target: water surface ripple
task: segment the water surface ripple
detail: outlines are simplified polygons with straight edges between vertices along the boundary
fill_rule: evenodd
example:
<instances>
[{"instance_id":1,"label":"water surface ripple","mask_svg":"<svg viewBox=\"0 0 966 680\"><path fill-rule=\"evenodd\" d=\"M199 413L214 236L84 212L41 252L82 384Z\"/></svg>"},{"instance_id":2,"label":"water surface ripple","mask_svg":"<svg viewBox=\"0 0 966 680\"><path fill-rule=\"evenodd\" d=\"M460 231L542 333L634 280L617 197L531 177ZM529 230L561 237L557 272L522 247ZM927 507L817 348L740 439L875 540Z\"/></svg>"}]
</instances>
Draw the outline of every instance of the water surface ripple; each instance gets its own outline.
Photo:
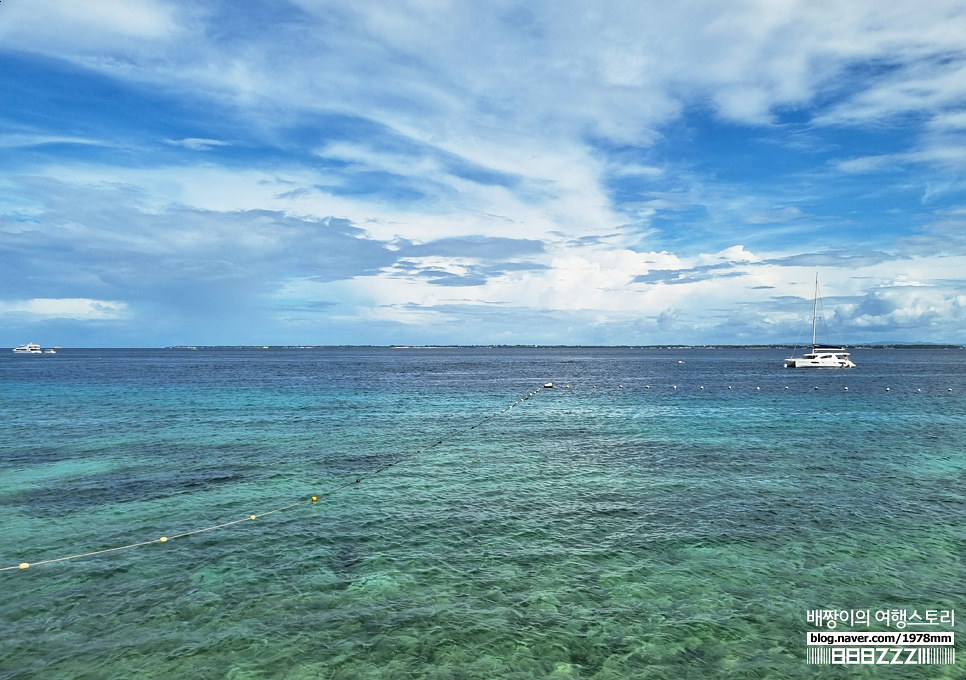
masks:
<instances>
[{"instance_id":1,"label":"water surface ripple","mask_svg":"<svg viewBox=\"0 0 966 680\"><path fill-rule=\"evenodd\" d=\"M1 568L173 535L318 496L287 511L161 544L0 573L0 679L69 678L380 679L842 677L843 668L805 664L806 610L820 608L956 609L966 594L966 352L950 350L870 350L853 352L858 369L827 372L783 370L781 350L680 350L536 348L279 348L268 350L63 350L54 356L0 356ZM904 668L896 677L961 678L961 664ZM556 386L507 408L551 379Z\"/></svg>"}]
</instances>

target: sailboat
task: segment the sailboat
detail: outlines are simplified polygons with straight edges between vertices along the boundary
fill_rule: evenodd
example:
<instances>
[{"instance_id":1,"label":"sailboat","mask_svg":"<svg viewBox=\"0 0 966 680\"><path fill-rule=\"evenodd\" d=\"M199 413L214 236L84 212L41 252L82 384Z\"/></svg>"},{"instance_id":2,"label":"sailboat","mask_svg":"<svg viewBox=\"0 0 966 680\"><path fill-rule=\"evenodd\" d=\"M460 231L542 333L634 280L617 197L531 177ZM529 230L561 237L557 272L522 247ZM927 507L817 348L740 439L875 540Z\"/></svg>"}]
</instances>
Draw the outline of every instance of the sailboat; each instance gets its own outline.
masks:
<instances>
[{"instance_id":1,"label":"sailboat","mask_svg":"<svg viewBox=\"0 0 966 680\"><path fill-rule=\"evenodd\" d=\"M849 352L841 348L816 345L816 330L818 315L819 287L818 282L818 276L816 272L815 291L813 305L812 332L812 350L801 357L792 357L785 359L784 366L788 368L854 368L855 364L850 359Z\"/></svg>"}]
</instances>

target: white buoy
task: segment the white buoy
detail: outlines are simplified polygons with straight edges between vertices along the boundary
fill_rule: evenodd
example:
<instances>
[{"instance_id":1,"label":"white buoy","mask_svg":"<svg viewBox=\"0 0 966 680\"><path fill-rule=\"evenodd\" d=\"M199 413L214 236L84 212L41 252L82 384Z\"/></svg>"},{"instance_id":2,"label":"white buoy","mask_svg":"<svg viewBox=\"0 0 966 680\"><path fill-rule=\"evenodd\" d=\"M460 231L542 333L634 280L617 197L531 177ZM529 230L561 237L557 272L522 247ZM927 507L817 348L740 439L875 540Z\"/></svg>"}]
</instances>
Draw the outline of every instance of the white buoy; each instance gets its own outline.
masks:
<instances>
[{"instance_id":1,"label":"white buoy","mask_svg":"<svg viewBox=\"0 0 966 680\"><path fill-rule=\"evenodd\" d=\"M891 391L891 388L887 388L889 387L885 388L885 389L887 392Z\"/></svg>"},{"instance_id":2,"label":"white buoy","mask_svg":"<svg viewBox=\"0 0 966 680\"><path fill-rule=\"evenodd\" d=\"M730 390L732 390L733 389L731 385L729 385L728 388Z\"/></svg>"},{"instance_id":3,"label":"white buoy","mask_svg":"<svg viewBox=\"0 0 966 680\"><path fill-rule=\"evenodd\" d=\"M847 386L843 388L845 389L843 390L848 391L849 388Z\"/></svg>"}]
</instances>

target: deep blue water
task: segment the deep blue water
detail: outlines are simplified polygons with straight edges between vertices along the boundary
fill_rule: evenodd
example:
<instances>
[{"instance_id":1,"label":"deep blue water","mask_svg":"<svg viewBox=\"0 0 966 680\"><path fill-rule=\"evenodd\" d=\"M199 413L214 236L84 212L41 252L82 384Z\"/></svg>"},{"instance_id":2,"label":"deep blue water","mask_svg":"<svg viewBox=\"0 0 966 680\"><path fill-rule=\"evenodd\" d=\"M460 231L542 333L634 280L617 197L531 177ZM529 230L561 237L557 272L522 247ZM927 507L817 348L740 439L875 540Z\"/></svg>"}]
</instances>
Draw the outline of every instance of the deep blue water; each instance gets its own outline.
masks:
<instances>
[{"instance_id":1,"label":"deep blue water","mask_svg":"<svg viewBox=\"0 0 966 680\"><path fill-rule=\"evenodd\" d=\"M781 350L676 350L536 348L322 348L253 350L60 350L55 356L0 355L0 569L33 562L32 567L0 571L0 678L440 678L837 678L888 673L891 677L962 678L964 665L885 668L812 666L804 661L807 609L954 609L966 621L966 350L869 350L852 352L858 368L848 371L783 370ZM46 564L39 562L141 542L139 547ZM163 542L158 539L241 519L240 523Z\"/></svg>"}]
</instances>

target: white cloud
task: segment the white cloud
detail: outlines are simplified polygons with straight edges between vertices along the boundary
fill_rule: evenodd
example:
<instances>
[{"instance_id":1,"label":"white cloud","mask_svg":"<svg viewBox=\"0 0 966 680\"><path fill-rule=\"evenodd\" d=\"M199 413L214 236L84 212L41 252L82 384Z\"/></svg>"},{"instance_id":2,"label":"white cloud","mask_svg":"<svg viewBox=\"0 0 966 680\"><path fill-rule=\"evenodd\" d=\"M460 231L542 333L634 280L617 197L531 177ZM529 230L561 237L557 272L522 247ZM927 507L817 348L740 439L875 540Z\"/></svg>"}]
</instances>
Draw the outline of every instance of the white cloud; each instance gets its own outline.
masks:
<instances>
[{"instance_id":1,"label":"white cloud","mask_svg":"<svg viewBox=\"0 0 966 680\"><path fill-rule=\"evenodd\" d=\"M164 142L169 145L182 147L187 149L201 151L207 151L213 148L223 146L230 146L228 142L213 139L197 138L186 138L179 140L165 139Z\"/></svg>"},{"instance_id":2,"label":"white cloud","mask_svg":"<svg viewBox=\"0 0 966 680\"><path fill-rule=\"evenodd\" d=\"M946 130L959 131L966 130L966 111L943 111L932 117L928 127L942 131Z\"/></svg>"},{"instance_id":3,"label":"white cloud","mask_svg":"<svg viewBox=\"0 0 966 680\"><path fill-rule=\"evenodd\" d=\"M745 250L744 245L738 245L732 246L717 253L709 254L700 254L695 259L695 263L700 265L705 264L740 263L757 262L760 258L753 253Z\"/></svg>"},{"instance_id":4,"label":"white cloud","mask_svg":"<svg viewBox=\"0 0 966 680\"><path fill-rule=\"evenodd\" d=\"M905 111L946 110L960 101L964 90L962 64L941 58L960 53L966 19L957 0L935 0L929 3L823 2L752 0L724 4L708 0L683 4L616 4L574 3L562 12L554 3L531 3L523 9L512 3L344 3L304 0L295 3L317 22L297 29L285 23L285 16L238 41L212 42L205 30L204 7L144 0L94 0L84 3L35 0L5 8L6 44L66 58L82 58L90 66L133 77L164 80L236 96L249 104L264 103L280 123L288 122L278 105L292 111L320 108L364 114L405 132L418 131L443 146L507 135L509 128L546 140L568 138L583 128L622 142L653 142L655 127L678 116L690 101L712 101L726 117L755 124L768 120L778 106L801 105L826 89L831 79L860 61L878 61L898 67L840 103L828 119L867 120ZM94 46L99 54L117 54L113 59L90 60ZM394 83L391 89L372 87L374 80Z\"/></svg>"},{"instance_id":5,"label":"white cloud","mask_svg":"<svg viewBox=\"0 0 966 680\"><path fill-rule=\"evenodd\" d=\"M647 154L670 126L696 108L771 133L779 110L811 116L816 101L832 102L812 127L887 123L909 113L926 116L927 137L910 138L900 152L845 148L831 168L854 176L921 165L961 171L966 153L958 135L966 126L960 107L966 92L962 46L966 17L958 0L911 3L746 0L732 3L571 3L564 12L556 3L347 2L296 0L312 20L280 3L276 20L249 25L240 5L230 30L214 17L231 4L105 0L77 3L36 0L3 5L0 38L9 49L41 53L173 97L185 93L193 103L208 97L231 122L223 136L280 151L272 159L240 169L216 167L217 153L171 165L32 164L31 172L73 185L54 207L64 219L42 229L132 257L118 266L130 275L148 258L167 267L157 286L177 287L169 273L204 269L215 279L242 281L257 268L260 296L343 302L367 320L411 323L465 304L565 312L594 323L647 318L668 328L709 328L718 309L732 309L737 295L757 305L807 286L810 268L761 264L803 252L805 232L817 219L807 189L788 197L767 185L747 186L714 178L717 169L674 168ZM369 239L346 236L336 242L348 251L363 243L377 249L397 239L421 244L448 237L481 235L540 241L544 250L533 258L546 270L502 271L475 285L445 287L396 269L339 268L346 280L322 282L288 257L329 216L347 219ZM903 275L939 292L938 276L876 257L834 275L834 289L856 300L870 287ZM232 145L211 127L151 133L170 146L165 156ZM123 303L59 302L52 297L29 308L98 317L124 313ZM85 133L3 135L0 146L23 147L53 142L95 144ZM405 201L357 184L361 175L390 176L408 191ZM456 276L475 272L466 259L439 256L418 263ZM921 184L924 201L947 200L963 187L954 182ZM743 234L786 234L781 252L766 252ZM260 249L277 255L293 270L261 270L251 255ZM291 227L239 213L268 211L306 222ZM692 274L646 285L635 278L655 271ZM622 180L640 199L621 203L608 181ZM289 132L303 127L325 129L307 142ZM41 228L19 222L4 229L9 236ZM7 313L34 313L21 301L0 307ZM657 243L655 225L663 218L669 237ZM42 198L34 198L29 215L43 217ZM686 223L689 212L702 213L700 228ZM122 194L129 200L122 211L110 197ZM317 159L288 161L315 149ZM784 322L780 309L766 318ZM26 199L3 196L4 205Z\"/></svg>"},{"instance_id":6,"label":"white cloud","mask_svg":"<svg viewBox=\"0 0 966 680\"><path fill-rule=\"evenodd\" d=\"M59 0L30 0L30 2L13 2L3 8L3 20L0 24L0 38L6 47L34 51L50 52L62 56L108 51L118 47L128 50L139 51L138 43L169 37L177 32L177 7L157 0L86 0L82 3Z\"/></svg>"},{"instance_id":7,"label":"white cloud","mask_svg":"<svg viewBox=\"0 0 966 680\"><path fill-rule=\"evenodd\" d=\"M865 174L879 171L888 166L897 164L901 160L901 156L895 155L878 155L876 156L868 156L836 161L834 166L838 171L849 174Z\"/></svg>"},{"instance_id":8,"label":"white cloud","mask_svg":"<svg viewBox=\"0 0 966 680\"><path fill-rule=\"evenodd\" d=\"M926 290L913 286L901 286L872 293L848 308L848 313L843 315L842 323L850 327L899 333L912 329L921 333L927 333L932 329L944 326L961 327L966 320L966 295L949 295L937 290Z\"/></svg>"},{"instance_id":9,"label":"white cloud","mask_svg":"<svg viewBox=\"0 0 966 680\"><path fill-rule=\"evenodd\" d=\"M4 134L0 136L0 148L8 148L29 147L53 144L67 144L94 145L104 144L103 142L91 138L65 135L37 134Z\"/></svg>"},{"instance_id":10,"label":"white cloud","mask_svg":"<svg viewBox=\"0 0 966 680\"><path fill-rule=\"evenodd\" d=\"M798 220L806 216L801 209L793 206L792 206L754 214L747 216L745 221L750 224L762 224L781 223Z\"/></svg>"},{"instance_id":11,"label":"white cloud","mask_svg":"<svg viewBox=\"0 0 966 680\"><path fill-rule=\"evenodd\" d=\"M86 298L38 298L25 300L0 300L0 315L26 315L34 319L73 319L87 321L105 321L122 319L126 316L127 304L123 302L90 299Z\"/></svg>"}]
</instances>

